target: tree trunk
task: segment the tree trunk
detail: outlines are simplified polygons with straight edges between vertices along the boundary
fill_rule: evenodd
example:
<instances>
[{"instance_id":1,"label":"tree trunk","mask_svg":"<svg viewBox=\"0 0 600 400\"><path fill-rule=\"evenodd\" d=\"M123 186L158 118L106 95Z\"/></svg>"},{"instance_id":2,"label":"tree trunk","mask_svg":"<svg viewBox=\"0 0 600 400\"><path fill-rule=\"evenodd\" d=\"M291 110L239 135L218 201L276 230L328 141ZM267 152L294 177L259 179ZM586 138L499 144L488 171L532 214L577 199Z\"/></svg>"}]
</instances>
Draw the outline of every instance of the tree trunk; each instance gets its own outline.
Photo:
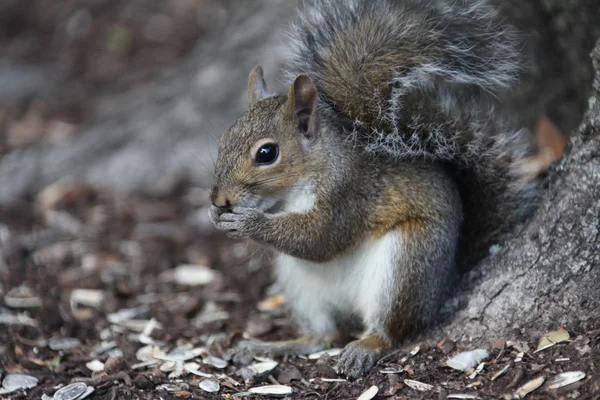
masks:
<instances>
[{"instance_id":1,"label":"tree trunk","mask_svg":"<svg viewBox=\"0 0 600 400\"><path fill-rule=\"evenodd\" d=\"M431 333L434 338L446 334L456 339L483 341L507 334L515 328L542 333L548 329L582 324L600 315L600 40L593 53L596 76L594 82L595 96L581 126L572 137L565 157L553 170L548 180L548 188L533 220L515 230L512 239L505 242L500 252L487 258L465 278L463 292L456 297L446 311L453 311L450 322Z\"/></svg>"},{"instance_id":2,"label":"tree trunk","mask_svg":"<svg viewBox=\"0 0 600 400\"><path fill-rule=\"evenodd\" d=\"M125 94L100 99L98 114L70 140L55 145L40 143L8 153L0 159L0 204L6 204L20 198L34 196L39 190L57 179L68 177L126 193L134 191L157 195L167 194L181 184L205 185L210 178L217 137L246 107L246 75L256 63L261 63L266 71L269 87L277 89L275 73L286 56L280 29L295 13L296 2L284 0L244 0L232 9L228 25L204 39L181 65L166 72L156 81ZM516 326L538 331L600 315L600 259L598 230L600 225L600 101L596 100L588 112L583 124L572 138L568 155L552 172L539 210L532 221L515 232L499 253L489 257L465 277L464 287L446 310L453 312L450 322L438 329L454 337L480 339L504 334ZM566 132L572 130L580 120L589 96L592 69L588 54L600 33L600 8L595 0L503 0L503 12L509 21L530 34L527 46L531 59L531 74L511 103L525 124L530 122L542 112L548 113ZM600 61L598 48L595 54L597 68Z\"/></svg>"}]
</instances>

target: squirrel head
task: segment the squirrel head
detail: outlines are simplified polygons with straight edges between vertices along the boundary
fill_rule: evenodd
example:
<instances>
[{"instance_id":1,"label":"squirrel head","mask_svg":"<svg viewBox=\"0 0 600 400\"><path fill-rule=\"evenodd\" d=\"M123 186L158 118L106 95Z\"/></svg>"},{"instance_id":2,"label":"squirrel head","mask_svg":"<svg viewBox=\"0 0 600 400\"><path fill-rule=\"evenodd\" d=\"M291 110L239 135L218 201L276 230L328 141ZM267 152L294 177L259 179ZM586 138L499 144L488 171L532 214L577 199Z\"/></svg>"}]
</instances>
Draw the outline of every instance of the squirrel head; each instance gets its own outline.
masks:
<instances>
[{"instance_id":1,"label":"squirrel head","mask_svg":"<svg viewBox=\"0 0 600 400\"><path fill-rule=\"evenodd\" d=\"M215 175L215 183L211 193L211 203L215 206L229 209L235 207L257 207L265 210L270 209L284 201L291 188L298 187L305 178L315 171L314 164L323 161L319 154L320 140L318 110L318 93L310 78L305 75L298 75L291 85L287 96L272 95L268 92L261 67L257 66L250 72L248 83L249 110L241 117L221 137Z\"/></svg>"}]
</instances>

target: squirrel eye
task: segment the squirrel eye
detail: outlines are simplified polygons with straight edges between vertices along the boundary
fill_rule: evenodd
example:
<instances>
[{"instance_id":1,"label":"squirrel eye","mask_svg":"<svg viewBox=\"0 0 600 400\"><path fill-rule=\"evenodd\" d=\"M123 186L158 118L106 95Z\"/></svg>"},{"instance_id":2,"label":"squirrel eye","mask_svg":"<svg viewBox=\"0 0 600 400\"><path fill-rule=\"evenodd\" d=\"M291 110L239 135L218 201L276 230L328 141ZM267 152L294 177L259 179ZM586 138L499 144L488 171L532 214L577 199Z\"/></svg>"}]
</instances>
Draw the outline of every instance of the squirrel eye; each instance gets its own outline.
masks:
<instances>
[{"instance_id":1,"label":"squirrel eye","mask_svg":"<svg viewBox=\"0 0 600 400\"><path fill-rule=\"evenodd\" d=\"M257 151L256 156L256 162L260 165L266 165L271 164L277 159L279 151L277 144L273 143L266 143L260 147Z\"/></svg>"}]
</instances>

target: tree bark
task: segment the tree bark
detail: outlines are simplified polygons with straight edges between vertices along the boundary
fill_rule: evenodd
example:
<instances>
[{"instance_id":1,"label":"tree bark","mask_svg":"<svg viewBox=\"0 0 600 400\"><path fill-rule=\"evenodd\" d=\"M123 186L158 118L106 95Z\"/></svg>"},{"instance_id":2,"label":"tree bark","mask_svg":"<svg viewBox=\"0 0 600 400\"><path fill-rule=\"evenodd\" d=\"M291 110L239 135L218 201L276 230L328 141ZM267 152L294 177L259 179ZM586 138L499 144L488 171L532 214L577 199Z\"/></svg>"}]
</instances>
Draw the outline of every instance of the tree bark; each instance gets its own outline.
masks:
<instances>
[{"instance_id":1,"label":"tree bark","mask_svg":"<svg viewBox=\"0 0 600 400\"><path fill-rule=\"evenodd\" d=\"M68 177L124 193L139 192L156 195L168 194L181 184L206 185L210 178L217 137L246 107L246 75L256 63L264 65L270 89L280 89L275 74L286 55L281 29L295 13L297 2L284 0L242 0L232 7L228 24L204 39L181 65L166 72L156 81L125 94L100 99L98 115L69 140L55 145L40 143L8 153L0 159L0 205L34 195L51 182ZM532 221L516 230L500 252L485 260L465 277L463 289L450 303L446 310L450 322L432 331L439 337L440 330L456 338L479 340L505 334L516 326L540 331L557 325L585 321L600 314L600 259L598 230L600 225L600 101L596 92L595 102L590 108L582 125L573 136L567 156L552 172L538 212ZM530 56L530 77L511 101L524 123L529 123L542 112L547 113L567 132L579 123L589 98L592 73L589 53L600 32L600 8L595 0L502 0L504 14L509 21L530 34L526 48ZM600 55L598 48L595 53L597 72Z\"/></svg>"},{"instance_id":2,"label":"tree bark","mask_svg":"<svg viewBox=\"0 0 600 400\"><path fill-rule=\"evenodd\" d=\"M446 312L451 313L450 322L428 334L434 338L446 334L452 338L480 342L508 334L516 328L538 333L561 326L575 326L600 317L600 40L592 54L596 75L594 82L595 94L581 126L572 137L565 157L553 170L548 180L548 186L534 219L514 231L511 239L504 243L502 251L489 257L465 277L463 291L453 299Z\"/></svg>"}]
</instances>

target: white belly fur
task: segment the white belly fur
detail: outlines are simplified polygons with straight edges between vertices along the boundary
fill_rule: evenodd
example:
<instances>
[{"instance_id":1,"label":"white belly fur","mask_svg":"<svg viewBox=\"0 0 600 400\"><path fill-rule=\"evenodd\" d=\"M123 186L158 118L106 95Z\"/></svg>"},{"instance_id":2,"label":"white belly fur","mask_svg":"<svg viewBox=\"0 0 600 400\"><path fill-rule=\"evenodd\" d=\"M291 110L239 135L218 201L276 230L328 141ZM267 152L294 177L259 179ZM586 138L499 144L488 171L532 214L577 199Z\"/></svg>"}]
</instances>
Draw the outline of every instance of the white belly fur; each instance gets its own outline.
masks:
<instances>
[{"instance_id":1,"label":"white belly fur","mask_svg":"<svg viewBox=\"0 0 600 400\"><path fill-rule=\"evenodd\" d=\"M372 331L379 331L392 307L392 303L396 298L398 287L396 276L398 269L399 258L403 241L399 231L390 231L380 238L366 243L346 254L326 263L316 263L300 259L283 254L279 255L276 262L278 278L283 288L287 300L291 305L306 333L323 334L332 334L334 329L332 314L345 316L356 315L360 317L366 329Z\"/></svg>"}]
</instances>

